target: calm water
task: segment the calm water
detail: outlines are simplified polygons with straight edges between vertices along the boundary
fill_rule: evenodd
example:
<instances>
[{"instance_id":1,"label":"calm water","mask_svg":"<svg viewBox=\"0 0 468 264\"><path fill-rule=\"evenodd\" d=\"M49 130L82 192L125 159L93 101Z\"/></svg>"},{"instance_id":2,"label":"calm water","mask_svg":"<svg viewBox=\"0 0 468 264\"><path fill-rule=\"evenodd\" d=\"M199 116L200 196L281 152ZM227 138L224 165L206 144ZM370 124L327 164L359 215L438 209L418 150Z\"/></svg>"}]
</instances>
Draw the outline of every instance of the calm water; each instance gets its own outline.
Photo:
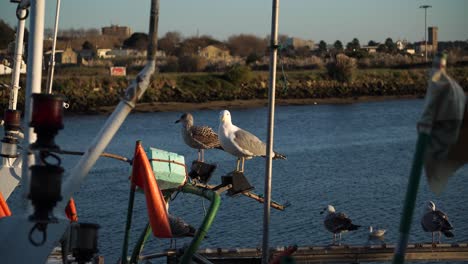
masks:
<instances>
[{"instance_id":1,"label":"calm water","mask_svg":"<svg viewBox=\"0 0 468 264\"><path fill-rule=\"evenodd\" d=\"M276 108L275 150L286 155L288 159L273 162L272 199L281 203L288 201L292 204L284 211L271 210L270 246L299 245L325 245L331 242L332 235L323 228L323 217L319 212L330 203L339 211L347 213L362 229L342 235L344 244L361 245L367 243L367 229L369 225L387 229L386 242L393 245L397 240L400 215L413 155L416 139L415 125L422 111L422 100L403 100L397 101L336 105L292 106ZM97 223L101 225L99 242L101 253L109 263L114 263L120 256L125 222L129 185L128 179L130 167L125 163L110 159L101 158L97 163L75 199L77 204L80 221ZM131 114L105 151L129 157L133 155L135 140L142 140L145 146L151 146L185 155L187 165L197 156L196 151L188 148L181 140L179 124L173 124L182 114L178 112ZM263 204L242 196L233 198L223 195L220 210L201 247L261 247L262 238ZM468 242L467 204L468 196L466 178L468 171L466 166L450 180L445 192L439 198L429 191L425 178L421 180L410 243L430 242L431 235L422 231L419 222L425 201L433 200L439 208L448 213L455 228L455 237L451 239L443 238L443 242ZM64 130L60 131L57 141L62 148L68 150L82 150L94 137L105 120L105 116L67 117ZM209 203L199 197L180 193L170 206L170 212L183 218L194 226L199 226ZM266 140L267 108L243 110L231 110L234 123ZM220 182L221 177L236 168L235 158L219 150L213 150L205 152L205 160L219 165L210 183L216 184ZM263 193L265 159L257 158L246 162L245 173L258 194ZM146 222L146 206L142 195L137 196L134 211L132 248L136 238ZM209 125L217 129L219 111L194 111L195 123ZM151 238L144 252L155 252L168 248L169 240ZM64 157L64 165L69 166L75 164L76 158ZM177 246L189 243L190 239L178 239ZM18 199L16 193L11 199Z\"/></svg>"}]
</instances>

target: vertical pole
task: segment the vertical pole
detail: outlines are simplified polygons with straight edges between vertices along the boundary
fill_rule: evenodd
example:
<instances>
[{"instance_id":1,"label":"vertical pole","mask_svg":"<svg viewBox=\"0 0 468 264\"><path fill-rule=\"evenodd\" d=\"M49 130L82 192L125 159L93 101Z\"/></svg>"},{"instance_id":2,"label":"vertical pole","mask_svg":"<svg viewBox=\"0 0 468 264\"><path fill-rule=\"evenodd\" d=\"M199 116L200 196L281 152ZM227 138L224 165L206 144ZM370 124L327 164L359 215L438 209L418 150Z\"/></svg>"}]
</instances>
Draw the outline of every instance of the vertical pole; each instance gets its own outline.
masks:
<instances>
[{"instance_id":1,"label":"vertical pole","mask_svg":"<svg viewBox=\"0 0 468 264\"><path fill-rule=\"evenodd\" d=\"M430 5L422 5L418 8L423 8L424 10L425 19L424 26L424 30L425 36L424 34L425 50L425 60L427 63L427 9L433 7Z\"/></svg>"},{"instance_id":2,"label":"vertical pole","mask_svg":"<svg viewBox=\"0 0 468 264\"><path fill-rule=\"evenodd\" d=\"M425 9L425 31L424 29L425 35L425 60L427 63L427 52L428 54L427 49L427 8L423 8Z\"/></svg>"},{"instance_id":3,"label":"vertical pole","mask_svg":"<svg viewBox=\"0 0 468 264\"><path fill-rule=\"evenodd\" d=\"M270 210L271 197L272 167L273 148L274 128L275 99L276 77L277 56L278 44L278 27L279 5L279 0L273 0L272 9L271 37L270 46L271 50L270 57L269 82L269 112L268 129L267 152L264 193L265 192L263 228L262 264L268 263L269 253L269 232Z\"/></svg>"},{"instance_id":4,"label":"vertical pole","mask_svg":"<svg viewBox=\"0 0 468 264\"><path fill-rule=\"evenodd\" d=\"M129 264L138 264L138 259L139 261L140 254L142 251L145 243L151 234L152 233L152 229L149 222L148 221L145 227L139 237L137 243L136 243L131 256Z\"/></svg>"},{"instance_id":5,"label":"vertical pole","mask_svg":"<svg viewBox=\"0 0 468 264\"><path fill-rule=\"evenodd\" d=\"M131 226L133 210L135 193L136 188L135 183L131 182L128 205L127 210L127 216L125 230L124 239L122 248L121 259L121 263L124 264L128 263L127 259L128 245L129 237Z\"/></svg>"},{"instance_id":6,"label":"vertical pole","mask_svg":"<svg viewBox=\"0 0 468 264\"><path fill-rule=\"evenodd\" d=\"M22 175L22 185L24 186L25 196L27 196L29 189L30 176L29 173L29 167L34 161L34 156L28 152L29 145L36 141L36 135L33 130L29 125L32 114L32 93L41 93L42 67L43 37L44 27L45 0L31 0L30 15L30 26L28 50L27 77L25 103L24 127L25 135L23 156Z\"/></svg>"},{"instance_id":7,"label":"vertical pole","mask_svg":"<svg viewBox=\"0 0 468 264\"><path fill-rule=\"evenodd\" d=\"M55 62L56 41L57 38L58 24L60 12L60 1L62 0L57 0L56 11L55 23L54 28L54 33L52 47L50 60L48 66L48 70L47 89L47 93L50 94L52 93L52 87L54 74Z\"/></svg>"},{"instance_id":8,"label":"vertical pole","mask_svg":"<svg viewBox=\"0 0 468 264\"><path fill-rule=\"evenodd\" d=\"M416 149L414 155L413 162L409 179L408 184L403 211L400 224L400 236L397 247L395 248L395 252L393 262L395 264L403 264L404 262L406 249L408 242L409 235L417 194L419 186L420 178L422 171L425 150L430 138L428 134L424 133L420 133L417 140Z\"/></svg>"},{"instance_id":9,"label":"vertical pole","mask_svg":"<svg viewBox=\"0 0 468 264\"><path fill-rule=\"evenodd\" d=\"M14 67L11 85L12 94L10 95L9 108L11 110L16 110L17 104L17 99L19 87L19 82L21 70L22 62L22 58L24 46L24 38L25 20L27 12L26 9L21 8L17 11L18 13L18 23L16 35L16 43L14 59Z\"/></svg>"}]
</instances>

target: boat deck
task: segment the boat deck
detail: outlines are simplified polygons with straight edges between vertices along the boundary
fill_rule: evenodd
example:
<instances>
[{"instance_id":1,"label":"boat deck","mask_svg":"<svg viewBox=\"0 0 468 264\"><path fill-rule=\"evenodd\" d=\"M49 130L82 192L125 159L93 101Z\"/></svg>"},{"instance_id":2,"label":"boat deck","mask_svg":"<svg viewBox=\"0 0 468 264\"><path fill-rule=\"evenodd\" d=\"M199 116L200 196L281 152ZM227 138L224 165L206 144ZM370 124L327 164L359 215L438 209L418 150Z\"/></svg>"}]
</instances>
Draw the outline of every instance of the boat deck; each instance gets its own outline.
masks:
<instances>
[{"instance_id":1,"label":"boat deck","mask_svg":"<svg viewBox=\"0 0 468 264\"><path fill-rule=\"evenodd\" d=\"M392 260L395 249L395 245L383 245L345 246L306 246L298 247L297 251L292 255L294 259L295 263L341 263L382 262L387 262ZM419 261L468 261L468 243L455 243L451 244L409 244L407 248L406 261L416 262ZM213 263L261 263L261 248L234 248L230 249L214 248L200 249L196 255ZM167 263L177 263L177 251L167 251ZM273 257L277 256L285 251L285 247L272 248ZM142 256L142 259L148 259L152 256Z\"/></svg>"}]
</instances>

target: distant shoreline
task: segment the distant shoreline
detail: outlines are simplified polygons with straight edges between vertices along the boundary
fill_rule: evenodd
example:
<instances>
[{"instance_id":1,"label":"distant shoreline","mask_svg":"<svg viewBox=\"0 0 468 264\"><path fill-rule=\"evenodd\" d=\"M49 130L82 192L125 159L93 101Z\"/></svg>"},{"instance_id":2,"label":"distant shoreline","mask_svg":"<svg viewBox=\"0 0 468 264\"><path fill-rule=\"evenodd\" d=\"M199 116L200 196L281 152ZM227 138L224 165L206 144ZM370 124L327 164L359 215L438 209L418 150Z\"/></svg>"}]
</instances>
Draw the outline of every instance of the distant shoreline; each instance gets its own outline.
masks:
<instances>
[{"instance_id":1,"label":"distant shoreline","mask_svg":"<svg viewBox=\"0 0 468 264\"><path fill-rule=\"evenodd\" d=\"M238 109L264 107L268 105L268 99L252 99L250 100L215 101L198 103L170 102L138 103L133 112L145 113L152 112L184 112L200 110ZM407 99L417 99L421 96L411 95L405 96L367 96L347 98L323 98L285 99L276 99L276 105L280 106L297 105L312 105L335 104L346 104L381 101ZM112 112L116 108L114 107L107 106L96 109L96 114L107 114Z\"/></svg>"}]
</instances>

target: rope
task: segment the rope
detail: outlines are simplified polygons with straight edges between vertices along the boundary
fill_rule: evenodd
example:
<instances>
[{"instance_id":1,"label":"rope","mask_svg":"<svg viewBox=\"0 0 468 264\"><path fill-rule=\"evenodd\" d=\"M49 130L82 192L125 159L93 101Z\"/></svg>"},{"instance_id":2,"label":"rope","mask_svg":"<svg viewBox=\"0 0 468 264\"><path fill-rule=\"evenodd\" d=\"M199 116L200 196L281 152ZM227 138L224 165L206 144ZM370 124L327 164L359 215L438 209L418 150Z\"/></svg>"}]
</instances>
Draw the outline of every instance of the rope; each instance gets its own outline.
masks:
<instances>
[{"instance_id":1,"label":"rope","mask_svg":"<svg viewBox=\"0 0 468 264\"><path fill-rule=\"evenodd\" d=\"M281 92L283 95L287 93L288 89L288 82L286 74L284 70L284 65L283 58L281 55L281 50L282 50L285 48L281 45L279 45L278 48L278 59L279 63L281 66L281 71L282 75L280 79L283 85L282 84L283 88L282 87Z\"/></svg>"},{"instance_id":2,"label":"rope","mask_svg":"<svg viewBox=\"0 0 468 264\"><path fill-rule=\"evenodd\" d=\"M150 159L150 161L155 161L164 162L173 163L184 167L186 176L186 178L188 174L187 167L184 163L179 162L172 160L156 159Z\"/></svg>"},{"instance_id":3,"label":"rope","mask_svg":"<svg viewBox=\"0 0 468 264\"><path fill-rule=\"evenodd\" d=\"M103 152L100 156L104 157L111 158L119 160L132 164L132 160L123 156L122 156L115 154ZM56 150L55 152L60 154L73 155L84 155L84 152L78 151L57 150Z\"/></svg>"}]
</instances>

